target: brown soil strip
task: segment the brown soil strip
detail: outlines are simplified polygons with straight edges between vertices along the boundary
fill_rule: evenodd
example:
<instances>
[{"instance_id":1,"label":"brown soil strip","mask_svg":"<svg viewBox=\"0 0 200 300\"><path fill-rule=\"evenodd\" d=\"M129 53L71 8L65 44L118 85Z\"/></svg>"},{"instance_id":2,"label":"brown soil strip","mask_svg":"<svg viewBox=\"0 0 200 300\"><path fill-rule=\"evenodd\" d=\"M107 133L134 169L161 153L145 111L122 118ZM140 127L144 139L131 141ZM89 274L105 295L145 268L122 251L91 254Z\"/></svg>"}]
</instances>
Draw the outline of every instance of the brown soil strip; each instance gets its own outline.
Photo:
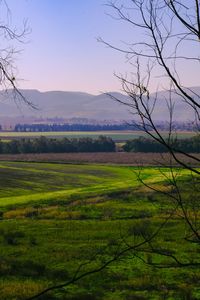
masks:
<instances>
[{"instance_id":1,"label":"brown soil strip","mask_svg":"<svg viewBox=\"0 0 200 300\"><path fill-rule=\"evenodd\" d=\"M0 154L0 161L11 161L44 162L50 162L73 163L90 163L109 164L132 165L147 166L170 165L170 160L168 154L151 153L133 153L118 152L114 153L50 153L44 154L46 153L38 154L14 154L16 155L8 154ZM180 159L186 163L194 165L200 167L194 160L188 158L183 155L178 155L179 159ZM194 156L200 158L200 154L194 154Z\"/></svg>"}]
</instances>

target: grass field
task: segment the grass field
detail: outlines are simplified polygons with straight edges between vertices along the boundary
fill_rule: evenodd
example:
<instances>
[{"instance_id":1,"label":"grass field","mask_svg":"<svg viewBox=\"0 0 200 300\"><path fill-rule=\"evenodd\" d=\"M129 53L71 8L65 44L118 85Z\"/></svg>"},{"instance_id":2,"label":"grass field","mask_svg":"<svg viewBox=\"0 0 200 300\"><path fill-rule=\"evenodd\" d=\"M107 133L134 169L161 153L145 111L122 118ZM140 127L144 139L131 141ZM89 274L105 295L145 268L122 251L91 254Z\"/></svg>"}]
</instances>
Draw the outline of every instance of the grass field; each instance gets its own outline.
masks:
<instances>
[{"instance_id":1,"label":"grass field","mask_svg":"<svg viewBox=\"0 0 200 300\"><path fill-rule=\"evenodd\" d=\"M79 138L86 137L97 138L101 135L107 136L111 137L114 141L122 142L140 137L141 136L146 136L145 132L139 131L108 131L78 132L74 131L72 132L20 132L0 132L0 138L4 140L6 139L21 138L36 138L40 136L45 136L51 138L65 138L63 137L72 138ZM181 138L189 138L195 135L195 132L178 132L178 137ZM163 136L167 136L167 132L163 132Z\"/></svg>"},{"instance_id":2,"label":"grass field","mask_svg":"<svg viewBox=\"0 0 200 300\"><path fill-rule=\"evenodd\" d=\"M53 164L31 163L15 163L5 162L0 164L0 179L2 187L0 191L0 206L4 206L11 204L50 200L64 200L70 196L75 194L80 195L82 194L86 195L92 193L97 194L122 188L126 188L134 184L132 178L133 174L129 168L115 168L107 166L77 165Z\"/></svg>"},{"instance_id":3,"label":"grass field","mask_svg":"<svg viewBox=\"0 0 200 300\"><path fill-rule=\"evenodd\" d=\"M156 194L143 186L137 179L138 169L134 167L98 165L16 162L0 162L0 213L1 217L0 226L0 288L2 300L24 300L47 287L53 284L62 283L70 280L81 263L90 262L82 268L81 272L92 270L113 256L122 238L128 243L134 243L142 240L142 234L148 234L161 224L172 207L172 203L163 195ZM62 300L93 300L168 299L200 299L200 271L198 267L178 268L152 268L145 264L142 260L161 262L172 262L168 258L148 253L133 252L128 254L99 273L87 277L66 288L61 289L43 296L37 299ZM165 251L171 251L174 255L178 254L183 261L187 261L188 256L195 261L199 256L199 248L195 243L189 244L183 239L186 229L179 216L174 216L168 222L157 237L155 242L157 247L164 247ZM163 168L161 173L157 168L147 167L142 169L141 175L146 183L167 191L169 187L166 178L170 174L169 169ZM191 193L188 182L188 173L177 169L177 174L186 199Z\"/></svg>"}]
</instances>

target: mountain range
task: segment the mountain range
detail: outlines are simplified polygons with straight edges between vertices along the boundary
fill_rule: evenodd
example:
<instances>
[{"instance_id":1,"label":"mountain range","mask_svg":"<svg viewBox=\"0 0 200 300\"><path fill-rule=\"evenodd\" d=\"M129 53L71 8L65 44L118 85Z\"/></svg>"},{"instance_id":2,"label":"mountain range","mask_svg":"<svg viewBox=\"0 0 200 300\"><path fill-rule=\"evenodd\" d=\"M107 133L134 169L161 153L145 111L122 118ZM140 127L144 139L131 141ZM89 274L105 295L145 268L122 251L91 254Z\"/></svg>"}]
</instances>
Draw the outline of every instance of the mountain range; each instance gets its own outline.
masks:
<instances>
[{"instance_id":1,"label":"mountain range","mask_svg":"<svg viewBox=\"0 0 200 300\"><path fill-rule=\"evenodd\" d=\"M80 92L58 91L41 92L37 90L20 90L26 99L35 105L38 109L34 109L23 103L15 99L11 90L6 91L8 92L0 92L0 118L22 118L26 117L41 118L62 118L66 119L75 118L83 118L99 120L129 120L135 118L135 117L130 110L130 108L115 101L105 93L96 95ZM193 113L177 95L178 94L172 94L172 100L175 104L174 113L174 118L178 121L183 122L193 120ZM168 109L166 103L166 99L169 97L167 91L161 91L157 93L157 104L154 113L154 119L160 121L164 121L168 119ZM127 102L128 100L127 96L121 93L111 92L111 95L123 101ZM192 89L196 94L200 95L200 87L193 87ZM155 94L151 94L151 98L154 98Z\"/></svg>"}]
</instances>

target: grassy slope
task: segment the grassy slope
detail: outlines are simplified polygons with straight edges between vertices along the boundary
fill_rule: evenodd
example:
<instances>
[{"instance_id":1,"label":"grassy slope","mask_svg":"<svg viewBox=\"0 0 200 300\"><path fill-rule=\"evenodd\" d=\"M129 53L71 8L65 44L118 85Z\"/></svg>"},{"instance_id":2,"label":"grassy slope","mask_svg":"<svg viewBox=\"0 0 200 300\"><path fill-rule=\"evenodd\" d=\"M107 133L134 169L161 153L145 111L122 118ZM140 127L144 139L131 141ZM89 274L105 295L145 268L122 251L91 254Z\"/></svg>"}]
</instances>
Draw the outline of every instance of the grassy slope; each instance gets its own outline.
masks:
<instances>
[{"instance_id":1,"label":"grassy slope","mask_svg":"<svg viewBox=\"0 0 200 300\"><path fill-rule=\"evenodd\" d=\"M98 256L96 261L92 261L86 268L92 269L100 262L109 258L116 247L116 241L122 236L132 240L133 235L135 240L140 240L140 233L144 230L152 230L163 220L170 205L168 200L147 190L137 182L135 168L86 165L74 165L35 163L15 163L5 162L0 165L0 180L2 188L0 192L0 205L2 213L2 219L0 223L0 250L1 255L0 266L0 287L2 300L23 299L51 284L65 281L71 278L79 264L90 258L94 254L101 249L103 254ZM88 277L67 289L48 295L41 299L100 299L104 300L153 299L183 299L187 293L193 295L191 299L200 299L199 283L200 273L198 269L150 269L138 259L131 256L114 264L100 274ZM186 229L181 224L179 218L175 218L170 221L157 238L157 243L180 254L183 259L189 254L190 257L199 255L195 244L188 246L182 238ZM163 177L156 168L145 168L141 174L148 183L167 188L163 183ZM159 261L160 257L156 257L146 254L145 259ZM161 170L167 175L168 169Z\"/></svg>"},{"instance_id":2,"label":"grassy slope","mask_svg":"<svg viewBox=\"0 0 200 300\"><path fill-rule=\"evenodd\" d=\"M139 185L137 178L137 169L128 167L94 166L96 165L74 165L31 163L13 163L5 162L0 164L0 180L1 184L0 193L0 207L13 204L13 205L21 203L40 201L60 200L67 201L70 196L75 195L81 195L85 196L93 194L106 194L107 192L134 187ZM143 177L148 178L148 182L157 181L162 177L156 169L146 168Z\"/></svg>"},{"instance_id":3,"label":"grassy slope","mask_svg":"<svg viewBox=\"0 0 200 300\"><path fill-rule=\"evenodd\" d=\"M107 166L91 166L75 165L49 164L33 163L35 164L27 163L2 163L0 166L0 179L2 188L0 191L0 206L4 206L9 204L22 203L33 201L47 200L51 200L55 199L64 200L69 196L73 194L86 194L94 191L94 193L101 192L108 189L112 190L114 188L127 187L127 185L132 185L132 172L127 168L114 168ZM125 178L124 182L121 180Z\"/></svg>"}]
</instances>

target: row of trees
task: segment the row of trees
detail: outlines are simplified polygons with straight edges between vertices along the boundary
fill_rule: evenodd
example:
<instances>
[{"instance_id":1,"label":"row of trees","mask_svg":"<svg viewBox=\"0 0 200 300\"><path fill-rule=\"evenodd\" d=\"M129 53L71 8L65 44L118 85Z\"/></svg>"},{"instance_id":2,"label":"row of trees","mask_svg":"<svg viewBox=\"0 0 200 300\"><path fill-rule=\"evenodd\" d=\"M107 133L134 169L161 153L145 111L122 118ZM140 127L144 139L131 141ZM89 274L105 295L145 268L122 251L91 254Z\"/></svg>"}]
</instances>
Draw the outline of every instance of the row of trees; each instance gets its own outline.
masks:
<instances>
[{"instance_id":1,"label":"row of trees","mask_svg":"<svg viewBox=\"0 0 200 300\"><path fill-rule=\"evenodd\" d=\"M33 153L54 153L93 152L114 152L116 148L115 142L109 137L104 136L100 136L96 139L88 138L88 137L76 139L71 139L65 138L61 139L51 138L47 138L43 136L39 138L29 139L31 138L16 139L6 142L0 141L0 153L4 154ZM152 139L141 137L137 139L127 141L123 147L123 150L127 152L141 152L145 153L149 152L158 153L162 153L167 152L166 147L165 147L156 141ZM175 140L171 146L177 151L186 151L190 153L200 153L200 135L189 139L183 139Z\"/></svg>"},{"instance_id":2,"label":"row of trees","mask_svg":"<svg viewBox=\"0 0 200 300\"><path fill-rule=\"evenodd\" d=\"M21 139L17 140L15 139L8 142L4 142L0 141L0 153L5 154L33 153L60 153L81 152L115 152L115 144L112 139L108 137L100 136L96 139L87 138L73 139L69 139L65 138L61 139L49 139L43 136L35 139Z\"/></svg>"},{"instance_id":3,"label":"row of trees","mask_svg":"<svg viewBox=\"0 0 200 300\"><path fill-rule=\"evenodd\" d=\"M67 124L16 124L14 131L19 132L46 132L53 131L51 132L62 131L100 131L121 130L128 130L133 129L131 130L136 130L136 126L130 126L126 124L107 124L103 125L99 124L78 124L80 123L74 124L69 124L65 123Z\"/></svg>"},{"instance_id":4,"label":"row of trees","mask_svg":"<svg viewBox=\"0 0 200 300\"><path fill-rule=\"evenodd\" d=\"M137 124L129 124L125 123L117 124L85 124L77 123L69 124L67 123L63 124L59 124L55 123L53 124L16 124L14 130L14 131L19 132L44 132L71 131L95 131L128 130L137 130L139 129ZM174 122L173 125L174 129L179 130L187 130L191 131L194 130L194 124L186 122ZM157 127L158 125L159 130L167 130L168 128L168 123L164 122L157 122ZM1 127L0 125L0 129L1 131Z\"/></svg>"},{"instance_id":5,"label":"row of trees","mask_svg":"<svg viewBox=\"0 0 200 300\"><path fill-rule=\"evenodd\" d=\"M168 152L167 148L164 145L153 139L141 137L137 138L139 139L131 140L127 141L125 145L123 147L124 151L129 152L146 152L161 153ZM200 151L200 135L187 139L176 139L171 141L171 145L170 145L172 149L177 152L182 151L190 153L199 153Z\"/></svg>"}]
</instances>

